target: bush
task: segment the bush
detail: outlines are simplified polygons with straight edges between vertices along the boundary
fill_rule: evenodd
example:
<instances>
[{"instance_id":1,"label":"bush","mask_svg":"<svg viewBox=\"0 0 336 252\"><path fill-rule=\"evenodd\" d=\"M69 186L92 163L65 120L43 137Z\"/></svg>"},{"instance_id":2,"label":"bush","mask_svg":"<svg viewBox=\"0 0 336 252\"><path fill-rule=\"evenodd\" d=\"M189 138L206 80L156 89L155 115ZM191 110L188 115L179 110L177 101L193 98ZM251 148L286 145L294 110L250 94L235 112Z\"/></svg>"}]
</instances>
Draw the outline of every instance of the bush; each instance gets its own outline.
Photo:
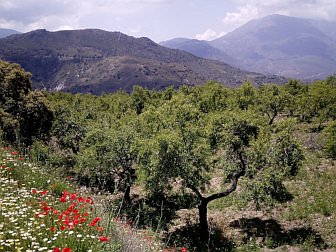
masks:
<instances>
[{"instance_id":1,"label":"bush","mask_svg":"<svg viewBox=\"0 0 336 252\"><path fill-rule=\"evenodd\" d=\"M336 159L336 121L333 121L325 130L326 137L325 150L326 153L328 157L335 159Z\"/></svg>"}]
</instances>

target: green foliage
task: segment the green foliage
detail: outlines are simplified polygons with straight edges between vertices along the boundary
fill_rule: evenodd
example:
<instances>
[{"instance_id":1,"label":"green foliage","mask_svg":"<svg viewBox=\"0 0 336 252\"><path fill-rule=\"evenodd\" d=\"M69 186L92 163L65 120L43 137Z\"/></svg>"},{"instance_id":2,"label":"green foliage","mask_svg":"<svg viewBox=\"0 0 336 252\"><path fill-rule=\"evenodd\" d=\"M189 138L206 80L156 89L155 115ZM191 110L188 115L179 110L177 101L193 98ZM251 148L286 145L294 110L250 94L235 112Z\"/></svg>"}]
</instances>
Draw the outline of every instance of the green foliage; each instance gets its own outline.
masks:
<instances>
[{"instance_id":1,"label":"green foliage","mask_svg":"<svg viewBox=\"0 0 336 252\"><path fill-rule=\"evenodd\" d=\"M138 159L143 178L144 178L149 189L154 191L171 189L170 184L175 179L183 179L185 184L191 183L203 186L207 179L201 174L209 168L207 162L209 147L206 143L207 139L205 137L204 130L196 124L200 119L200 114L194 107L189 104L185 104L177 107L171 107L174 103L162 108L167 110L161 111L156 114L156 121L162 125L159 131L157 126L150 137L146 133L148 126L153 126L153 112L149 118L147 113L143 114L142 127L145 133L138 143ZM161 114L164 114L166 117L162 119Z\"/></svg>"},{"instance_id":2,"label":"green foliage","mask_svg":"<svg viewBox=\"0 0 336 252\"><path fill-rule=\"evenodd\" d=\"M131 121L116 128L106 128L90 130L83 141L81 147L81 149L77 156L78 161L76 170L77 176L81 182L89 185L98 187L109 191L113 193L116 190L126 192L129 194L130 187L133 185L136 178L134 166L135 154L135 149L133 148L135 132ZM129 195L124 195L128 198L129 198Z\"/></svg>"},{"instance_id":3,"label":"green foliage","mask_svg":"<svg viewBox=\"0 0 336 252\"><path fill-rule=\"evenodd\" d=\"M53 124L51 132L52 132L52 136L56 138L60 149L70 149L73 153L77 154L79 150L80 143L83 138L85 133L85 129L83 125L82 125L73 118L70 111L63 107L57 107L55 110L55 115L56 119Z\"/></svg>"},{"instance_id":4,"label":"green foliage","mask_svg":"<svg viewBox=\"0 0 336 252\"><path fill-rule=\"evenodd\" d=\"M256 91L255 89L250 82L245 82L240 88L238 92L238 99L237 97L238 106L240 109L247 110L247 109L255 104L256 96Z\"/></svg>"},{"instance_id":5,"label":"green foliage","mask_svg":"<svg viewBox=\"0 0 336 252\"><path fill-rule=\"evenodd\" d=\"M328 157L335 159L336 159L336 121L334 121L330 123L330 124L324 131L326 136L325 151Z\"/></svg>"},{"instance_id":6,"label":"green foliage","mask_svg":"<svg viewBox=\"0 0 336 252\"><path fill-rule=\"evenodd\" d=\"M271 85L264 85L259 88L257 94L257 102L258 110L263 114L267 115L267 116L269 120L269 125L272 125L275 118L277 116L283 111L287 103L289 98L287 92L282 91L279 86L273 84Z\"/></svg>"},{"instance_id":7,"label":"green foliage","mask_svg":"<svg viewBox=\"0 0 336 252\"><path fill-rule=\"evenodd\" d=\"M48 137L53 118L53 113L43 93L38 91L31 91L31 87L30 74L26 72L18 65L0 61L0 102L1 106L0 111L0 127L2 131L2 136L4 140L12 144L18 144L31 145L34 139L45 139Z\"/></svg>"},{"instance_id":8,"label":"green foliage","mask_svg":"<svg viewBox=\"0 0 336 252\"><path fill-rule=\"evenodd\" d=\"M33 91L26 95L23 101L25 105L21 110L19 115L21 120L20 127L20 133L22 137L22 141L27 145L31 145L34 139L47 139L51 128L54 115L50 107L50 106L45 98L44 94L38 91Z\"/></svg>"},{"instance_id":9,"label":"green foliage","mask_svg":"<svg viewBox=\"0 0 336 252\"><path fill-rule=\"evenodd\" d=\"M246 156L247 170L247 175L244 181L246 192L242 195L249 201L253 200L257 205L259 207L264 204L268 206L272 206L275 200L280 202L284 200L288 197L288 193L283 183L286 179L290 179L297 174L299 168L302 164L303 156L303 152L297 143L292 139L291 135L286 132L281 132L271 138L270 133L262 133L251 145Z\"/></svg>"},{"instance_id":10,"label":"green foliage","mask_svg":"<svg viewBox=\"0 0 336 252\"><path fill-rule=\"evenodd\" d=\"M299 99L299 114L302 121L311 122L314 118L318 123L322 123L330 119L335 120L336 112L336 93L335 78L336 77L332 76L323 81L317 81L312 84L309 88L307 93Z\"/></svg>"},{"instance_id":11,"label":"green foliage","mask_svg":"<svg viewBox=\"0 0 336 252\"><path fill-rule=\"evenodd\" d=\"M207 113L215 111L222 110L226 109L228 105L228 92L227 88L224 87L218 83L211 81L206 84L206 85L199 87L198 86L194 92L195 96L194 100L195 99L197 99L198 107L199 105L199 110L204 113Z\"/></svg>"},{"instance_id":12,"label":"green foliage","mask_svg":"<svg viewBox=\"0 0 336 252\"><path fill-rule=\"evenodd\" d=\"M0 101L4 110L9 111L14 115L19 114L21 106L23 105L23 101L26 95L31 91L31 87L30 74L24 71L19 65L15 64L7 63L9 62L0 61Z\"/></svg>"}]
</instances>

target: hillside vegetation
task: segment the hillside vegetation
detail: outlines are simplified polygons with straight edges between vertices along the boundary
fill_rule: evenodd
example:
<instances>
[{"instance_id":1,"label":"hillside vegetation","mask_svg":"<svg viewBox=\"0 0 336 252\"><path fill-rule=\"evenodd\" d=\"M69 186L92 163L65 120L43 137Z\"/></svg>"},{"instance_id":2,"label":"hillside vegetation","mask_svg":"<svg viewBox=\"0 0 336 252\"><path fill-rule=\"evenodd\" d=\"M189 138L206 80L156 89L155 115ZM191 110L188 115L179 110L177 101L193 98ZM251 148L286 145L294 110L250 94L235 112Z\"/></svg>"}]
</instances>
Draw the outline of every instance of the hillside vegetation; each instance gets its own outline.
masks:
<instances>
[{"instance_id":1,"label":"hillside vegetation","mask_svg":"<svg viewBox=\"0 0 336 252\"><path fill-rule=\"evenodd\" d=\"M73 177L77 183L101 192L109 192L112 196L104 208L118 215L122 214L137 228L152 227L166 246L185 247L191 251L258 251L263 248L281 251L296 247L304 251L335 249L336 205L335 197L336 182L335 158L336 78L332 76L308 86L292 80L283 86L268 84L255 88L248 81L235 90L212 81L198 87L182 86L178 89L170 88L156 92L135 85L131 94L122 91L96 96L87 94L51 93L39 93L41 103L33 107L49 109L34 110L34 118L47 118L39 124L40 128L25 130L23 113L13 113L7 107L11 99L23 100L35 93L30 90L28 75L16 65L1 63L0 75L2 101L1 125L3 142L28 150L32 160L49 173ZM10 128L15 134L7 135L8 117L19 122ZM31 102L21 102L18 111L25 111ZM14 87L22 94L15 97L8 87ZM50 117L41 116L51 113Z\"/></svg>"}]
</instances>

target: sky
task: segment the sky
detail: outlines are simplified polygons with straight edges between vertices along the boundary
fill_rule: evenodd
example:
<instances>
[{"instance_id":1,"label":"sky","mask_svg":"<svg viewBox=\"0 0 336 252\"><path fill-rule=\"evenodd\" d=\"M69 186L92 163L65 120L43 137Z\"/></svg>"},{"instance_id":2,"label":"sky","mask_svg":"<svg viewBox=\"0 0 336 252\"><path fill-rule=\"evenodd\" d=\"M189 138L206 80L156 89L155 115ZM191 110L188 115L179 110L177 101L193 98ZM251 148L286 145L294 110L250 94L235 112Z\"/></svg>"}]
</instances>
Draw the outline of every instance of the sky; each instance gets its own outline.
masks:
<instances>
[{"instance_id":1,"label":"sky","mask_svg":"<svg viewBox=\"0 0 336 252\"><path fill-rule=\"evenodd\" d=\"M109 31L119 31L135 37L148 37L156 42L163 41L178 37L194 38L204 40L211 40L219 37L229 32L251 20L273 14L281 14L291 16L332 21L336 21L336 0L0 0L0 28L14 29L21 32L26 32L37 29L46 29L50 31L91 28L97 28Z\"/></svg>"}]
</instances>

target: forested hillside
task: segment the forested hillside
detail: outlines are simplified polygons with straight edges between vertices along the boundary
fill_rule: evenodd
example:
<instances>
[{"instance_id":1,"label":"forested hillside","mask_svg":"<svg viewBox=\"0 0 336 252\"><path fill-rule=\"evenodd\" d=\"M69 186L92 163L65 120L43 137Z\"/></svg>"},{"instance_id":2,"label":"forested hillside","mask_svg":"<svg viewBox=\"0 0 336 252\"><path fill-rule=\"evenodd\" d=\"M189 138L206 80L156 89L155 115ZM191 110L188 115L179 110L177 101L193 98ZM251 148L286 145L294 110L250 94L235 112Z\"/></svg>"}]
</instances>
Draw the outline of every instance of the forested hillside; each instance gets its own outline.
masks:
<instances>
[{"instance_id":1,"label":"forested hillside","mask_svg":"<svg viewBox=\"0 0 336 252\"><path fill-rule=\"evenodd\" d=\"M282 86L267 84L255 87L248 81L238 88L230 88L211 81L198 87L182 86L178 89L168 88L161 91L149 90L135 85L131 94L122 91L98 96L87 94L52 93L31 91L29 75L18 66L2 62L0 70L1 104L0 124L3 143L12 145L29 151L30 158L47 172L65 177L70 176L79 184L101 192L109 192L113 196L105 207L125 216L138 228L149 226L155 231L166 246L185 247L190 251L258 251L263 248L282 249L296 248L303 251L335 249L336 203L334 196L336 192L335 148L336 130L336 76L306 86L295 79Z\"/></svg>"}]
</instances>

